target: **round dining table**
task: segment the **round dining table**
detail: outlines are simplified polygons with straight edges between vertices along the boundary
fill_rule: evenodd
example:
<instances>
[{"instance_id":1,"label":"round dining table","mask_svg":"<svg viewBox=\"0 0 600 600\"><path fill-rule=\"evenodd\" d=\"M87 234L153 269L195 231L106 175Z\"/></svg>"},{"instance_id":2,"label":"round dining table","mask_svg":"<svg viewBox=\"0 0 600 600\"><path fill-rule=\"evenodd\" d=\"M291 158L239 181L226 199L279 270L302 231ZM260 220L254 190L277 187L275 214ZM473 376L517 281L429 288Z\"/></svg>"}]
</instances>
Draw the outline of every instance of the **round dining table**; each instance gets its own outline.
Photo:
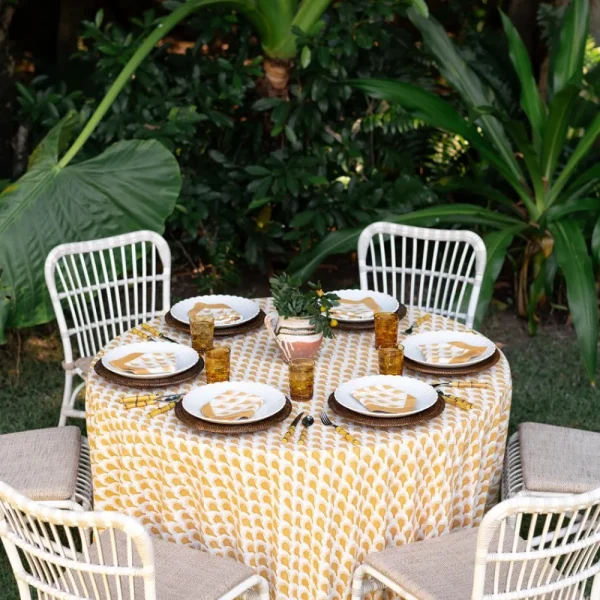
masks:
<instances>
[{"instance_id":1,"label":"round dining table","mask_svg":"<svg viewBox=\"0 0 600 600\"><path fill-rule=\"evenodd\" d=\"M295 404L288 420L262 432L230 435L199 432L180 421L173 411L150 419L152 407L125 409L118 400L137 391L111 383L91 369L86 385L87 427L91 449L95 510L119 511L139 519L151 534L218 555L229 556L249 565L268 580L273 600L350 600L352 573L368 553L478 525L486 510L497 501L507 434L512 389L509 365L504 355L489 369L457 380L487 382L487 389L452 390L474 405L469 412L448 403L440 415L424 423L400 428L376 429L339 418L327 408L327 397L344 381L379 373L373 331L352 332L337 330L333 338L324 340L316 365L314 398L311 402ZM269 384L288 394L288 368L268 331L264 327L216 342L231 347L231 381L253 381ZM304 444L297 444L298 433L286 443L281 440L293 417L301 411L316 418ZM434 314L418 331L467 330L462 324ZM318 417L324 408L333 422L344 426L361 444L354 446L331 427L324 427ZM190 344L190 335L168 327L160 317L149 323L183 344ZM164 391L182 394L206 383L204 372L194 379ZM141 340L129 331L114 340L96 357L115 347ZM424 313L411 308L399 326L403 329ZM444 379L406 370L404 374L430 383ZM271 299L260 299L259 303L266 312L273 309ZM393 598L379 593L374 598Z\"/></svg>"}]
</instances>

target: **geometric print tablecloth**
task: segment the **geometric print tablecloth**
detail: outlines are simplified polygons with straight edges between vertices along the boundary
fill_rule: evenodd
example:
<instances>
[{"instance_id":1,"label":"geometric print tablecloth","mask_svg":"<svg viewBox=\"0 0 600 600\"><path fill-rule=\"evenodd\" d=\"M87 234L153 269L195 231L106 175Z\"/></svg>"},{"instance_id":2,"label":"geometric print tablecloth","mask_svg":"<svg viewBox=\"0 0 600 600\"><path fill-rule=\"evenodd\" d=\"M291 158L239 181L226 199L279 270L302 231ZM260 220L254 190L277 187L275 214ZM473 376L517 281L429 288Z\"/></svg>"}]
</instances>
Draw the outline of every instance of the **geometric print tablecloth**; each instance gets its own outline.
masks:
<instances>
[{"instance_id":1,"label":"geometric print tablecloth","mask_svg":"<svg viewBox=\"0 0 600 600\"><path fill-rule=\"evenodd\" d=\"M455 390L475 405L469 413L448 404L441 416L421 425L382 431L338 420L361 442L360 448L351 445L331 428L322 427L317 417L330 393L343 381L379 372L373 332L337 332L334 339L325 340L318 358L313 402L294 405L294 414L304 409L316 418L304 446L280 441L289 421L267 431L239 436L204 434L189 429L171 413L150 419L147 408L125 410L115 399L133 390L106 382L91 369L86 385L87 427L91 448L96 510L115 510L138 518L153 535L220 555L228 555L254 568L269 581L273 600L350 600L352 572L368 553L477 525L487 508L497 500L511 400L511 373L505 357L489 370L462 379L489 382L492 389ZM287 368L264 327L248 334L218 341L231 347L232 381L249 380L270 384L287 393ZM418 330L465 329L461 324L436 315ZM152 322L169 335L187 344L190 336L167 328L160 318ZM167 390L185 392L206 382L204 372L195 380ZM128 332L110 343L107 348L139 340ZM400 329L423 313L410 309ZM407 371L407 375L429 382L441 379ZM261 307L268 312L272 302L260 300ZM384 591L372 598L393 598Z\"/></svg>"}]
</instances>

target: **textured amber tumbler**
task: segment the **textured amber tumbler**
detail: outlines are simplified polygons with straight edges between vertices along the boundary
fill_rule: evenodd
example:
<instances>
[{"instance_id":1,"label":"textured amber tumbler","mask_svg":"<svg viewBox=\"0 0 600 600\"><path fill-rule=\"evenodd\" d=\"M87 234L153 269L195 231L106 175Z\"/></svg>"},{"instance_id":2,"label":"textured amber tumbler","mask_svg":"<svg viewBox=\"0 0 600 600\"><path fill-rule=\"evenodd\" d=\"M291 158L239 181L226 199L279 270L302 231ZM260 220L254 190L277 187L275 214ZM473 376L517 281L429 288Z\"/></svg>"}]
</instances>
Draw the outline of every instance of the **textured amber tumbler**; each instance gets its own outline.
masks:
<instances>
[{"instance_id":1,"label":"textured amber tumbler","mask_svg":"<svg viewBox=\"0 0 600 600\"><path fill-rule=\"evenodd\" d=\"M230 348L225 346L216 346L206 351L205 355L207 384L216 383L229 381L230 373Z\"/></svg>"},{"instance_id":2,"label":"textured amber tumbler","mask_svg":"<svg viewBox=\"0 0 600 600\"><path fill-rule=\"evenodd\" d=\"M396 348L398 341L399 318L396 313L386 312L380 312L374 314L375 338L375 342L376 348Z\"/></svg>"},{"instance_id":3,"label":"textured amber tumbler","mask_svg":"<svg viewBox=\"0 0 600 600\"><path fill-rule=\"evenodd\" d=\"M396 348L379 348L378 352L379 362L379 370L381 375L403 375L404 355L404 347L400 345Z\"/></svg>"},{"instance_id":4,"label":"textured amber tumbler","mask_svg":"<svg viewBox=\"0 0 600 600\"><path fill-rule=\"evenodd\" d=\"M303 402L312 400L314 392L314 377L315 363L312 359L301 358L299 359L292 359L289 363L289 383L291 400L296 401Z\"/></svg>"},{"instance_id":5,"label":"textured amber tumbler","mask_svg":"<svg viewBox=\"0 0 600 600\"><path fill-rule=\"evenodd\" d=\"M215 322L213 316L195 315L190 317L190 329L192 340L192 348L201 354L213 347L214 329Z\"/></svg>"}]
</instances>

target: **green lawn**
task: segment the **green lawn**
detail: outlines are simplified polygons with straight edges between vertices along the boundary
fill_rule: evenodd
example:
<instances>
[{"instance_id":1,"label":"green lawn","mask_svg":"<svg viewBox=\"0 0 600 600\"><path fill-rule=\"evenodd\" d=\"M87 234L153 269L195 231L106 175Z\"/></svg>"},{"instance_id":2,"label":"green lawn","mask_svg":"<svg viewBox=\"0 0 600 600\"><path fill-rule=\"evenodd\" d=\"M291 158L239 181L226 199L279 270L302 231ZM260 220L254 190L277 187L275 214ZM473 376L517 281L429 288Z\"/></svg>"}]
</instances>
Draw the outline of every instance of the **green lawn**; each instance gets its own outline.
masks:
<instances>
[{"instance_id":1,"label":"green lawn","mask_svg":"<svg viewBox=\"0 0 600 600\"><path fill-rule=\"evenodd\" d=\"M523 324L509 315L499 314L489 319L484 332L502 345L512 368L514 389L511 416L511 431L519 422L530 420L600 431L600 392L588 384L580 357L576 340L571 329L567 327L550 327L543 330L534 339L527 336ZM29 335L23 335L20 344L14 336L10 344L0 349L0 433L57 425L63 381L61 366L62 350L58 336L49 328ZM0 557L0 600L17 600L18 596L9 566L3 553Z\"/></svg>"}]
</instances>

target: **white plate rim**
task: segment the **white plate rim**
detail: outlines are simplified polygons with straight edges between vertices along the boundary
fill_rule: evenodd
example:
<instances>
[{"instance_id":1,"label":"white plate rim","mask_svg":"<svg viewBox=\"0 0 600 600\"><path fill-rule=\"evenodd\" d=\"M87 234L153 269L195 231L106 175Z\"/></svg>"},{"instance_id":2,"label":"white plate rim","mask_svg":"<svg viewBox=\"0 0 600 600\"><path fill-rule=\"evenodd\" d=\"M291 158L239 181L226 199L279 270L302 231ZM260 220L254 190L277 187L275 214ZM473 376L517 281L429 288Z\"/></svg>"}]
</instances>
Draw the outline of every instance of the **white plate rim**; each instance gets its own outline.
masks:
<instances>
[{"instance_id":1,"label":"white plate rim","mask_svg":"<svg viewBox=\"0 0 600 600\"><path fill-rule=\"evenodd\" d=\"M418 333L408 336L402 343L404 347L405 357L420 365L430 367L452 370L476 365L490 358L496 350L496 344L485 336L479 333L475 333L450 330L441 330ZM457 364L440 364L427 362L416 346L422 342L415 341L419 338L426 338L430 336L435 336L435 341L439 342L453 339L459 341L461 337L479 338L487 347L486 351L481 355L463 363ZM413 348L418 352L420 356L413 354Z\"/></svg>"},{"instance_id":2,"label":"white plate rim","mask_svg":"<svg viewBox=\"0 0 600 600\"><path fill-rule=\"evenodd\" d=\"M225 382L205 385L196 387L186 394L181 401L183 407L186 412L194 417L206 422L216 424L238 426L241 424L248 424L260 422L269 418L276 414L283 409L286 403L287 399L284 393L280 390L270 385L256 382L244 381L236 381L234 382ZM190 410L189 405L193 397L202 394L210 394L203 403L197 406L200 408L210 401L215 395L231 388L262 395L256 390L252 388L262 388L268 391L275 396L273 407L269 408L269 412L259 415L265 406L264 404L257 412L253 418L236 421L226 421L207 418L200 411ZM214 396L211 392L215 391Z\"/></svg>"},{"instance_id":3,"label":"white plate rim","mask_svg":"<svg viewBox=\"0 0 600 600\"><path fill-rule=\"evenodd\" d=\"M192 303L190 309L197 302L202 301L207 303L211 302L215 303L224 302L237 302L245 304L248 310L248 315L235 323L231 324L223 324L219 325L215 324L215 329L220 329L239 326L252 320L258 315L261 309L257 302L251 299L233 295L204 295L185 299L178 302L171 306L169 310L170 314L178 321L183 323L189 326L189 318L185 309L181 309L185 314L185 318L181 318L172 311L188 303Z\"/></svg>"},{"instance_id":4,"label":"white plate rim","mask_svg":"<svg viewBox=\"0 0 600 600\"><path fill-rule=\"evenodd\" d=\"M371 375L353 379L343 383L335 390L334 395L337 402L349 410L355 413L370 417L381 418L388 418L403 417L418 414L427 410L437 402L438 398L438 393L431 385L418 379L405 376L381 375ZM423 387L423 393L427 393L431 392L431 401L427 400L425 405L415 409L415 410L397 415L370 411L360 404L359 400L353 399L357 406L350 405L342 395L344 386L351 386L355 389L359 386L384 382L391 384L398 384L407 381L412 385L418 385L418 387ZM350 390L346 393L351 396Z\"/></svg>"},{"instance_id":5,"label":"white plate rim","mask_svg":"<svg viewBox=\"0 0 600 600\"><path fill-rule=\"evenodd\" d=\"M399 301L391 295L381 292L370 290L344 289L340 289L338 290L333 290L326 293L338 294L336 295L351 293L354 295L370 296L375 300L377 300L377 296L381 299L392 301L395 303L395 308L390 307L390 309L383 312L396 312L400 307ZM373 323L373 319L352 319L336 317L336 320L341 323Z\"/></svg>"},{"instance_id":6,"label":"white plate rim","mask_svg":"<svg viewBox=\"0 0 600 600\"><path fill-rule=\"evenodd\" d=\"M131 344L121 345L111 349L102 356L101 360L104 367L108 370L115 374L132 379L159 379L172 377L186 371L194 366L199 362L200 358L199 354L192 348L184 345L170 342L136 342ZM144 351L158 351L165 351L171 350L176 354L189 354L191 362L185 366L176 369L176 371L170 374L161 374L141 375L126 372L119 369L110 364L110 360L116 358L113 353Z\"/></svg>"}]
</instances>

